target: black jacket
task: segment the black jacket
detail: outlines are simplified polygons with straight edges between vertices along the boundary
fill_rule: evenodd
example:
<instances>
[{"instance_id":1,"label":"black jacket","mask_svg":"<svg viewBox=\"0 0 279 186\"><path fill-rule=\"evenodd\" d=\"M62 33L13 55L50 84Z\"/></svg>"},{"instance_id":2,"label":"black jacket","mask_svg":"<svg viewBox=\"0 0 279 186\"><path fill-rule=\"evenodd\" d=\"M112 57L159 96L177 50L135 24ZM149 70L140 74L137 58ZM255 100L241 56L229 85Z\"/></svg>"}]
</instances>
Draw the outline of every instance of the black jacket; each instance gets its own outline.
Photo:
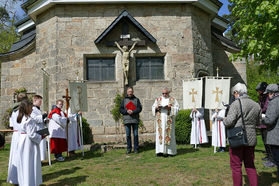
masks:
<instances>
[{"instance_id":1,"label":"black jacket","mask_svg":"<svg viewBox=\"0 0 279 186\"><path fill-rule=\"evenodd\" d=\"M124 124L134 123L138 124L139 122L139 114L142 110L142 106L139 99L133 95L134 96L130 97L127 96L122 100L119 111L123 116L123 120ZM129 115L127 112L128 109L125 106L131 101L136 107L135 111L134 109L132 115Z\"/></svg>"}]
</instances>

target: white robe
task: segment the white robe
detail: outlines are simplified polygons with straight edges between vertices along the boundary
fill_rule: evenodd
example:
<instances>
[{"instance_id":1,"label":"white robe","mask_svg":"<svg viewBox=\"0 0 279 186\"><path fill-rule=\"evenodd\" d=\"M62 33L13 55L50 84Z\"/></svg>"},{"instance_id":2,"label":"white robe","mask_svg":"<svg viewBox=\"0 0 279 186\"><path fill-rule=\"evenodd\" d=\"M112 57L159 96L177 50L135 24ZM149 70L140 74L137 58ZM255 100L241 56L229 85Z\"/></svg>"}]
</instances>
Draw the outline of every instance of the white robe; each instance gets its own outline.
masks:
<instances>
[{"instance_id":1,"label":"white robe","mask_svg":"<svg viewBox=\"0 0 279 186\"><path fill-rule=\"evenodd\" d=\"M18 146L18 177L19 185L22 186L36 186L42 184L42 179L41 162L39 145L42 138L41 135L37 134L36 132L37 130L35 122L31 117L27 118L24 116L20 125L20 132Z\"/></svg>"},{"instance_id":2,"label":"white robe","mask_svg":"<svg viewBox=\"0 0 279 186\"><path fill-rule=\"evenodd\" d=\"M11 116L10 119L10 127L13 127L13 130L15 130L13 133L11 142L10 151L9 162L8 169L8 173L7 182L13 184L18 184L17 164L17 154L18 144L19 134L18 129L19 131L19 125L16 120L19 112L17 111L13 111Z\"/></svg>"},{"instance_id":3,"label":"white robe","mask_svg":"<svg viewBox=\"0 0 279 186\"><path fill-rule=\"evenodd\" d=\"M37 130L40 130L45 128L45 125L42 117L42 113L40 109L39 109L35 106L33 106L33 111L32 109L31 117L35 120L37 128ZM40 146L40 153L41 161L45 160L47 159L46 150L46 139L45 137L42 141L41 139Z\"/></svg>"},{"instance_id":4,"label":"white robe","mask_svg":"<svg viewBox=\"0 0 279 186\"><path fill-rule=\"evenodd\" d=\"M70 121L68 127L68 151L73 151L81 149L80 144L80 133L78 123L79 116L76 114L71 113L71 109L69 107L68 112L68 117Z\"/></svg>"},{"instance_id":5,"label":"white robe","mask_svg":"<svg viewBox=\"0 0 279 186\"><path fill-rule=\"evenodd\" d=\"M49 128L50 138L59 138L66 139L66 131L67 119L62 111L61 112L61 116L55 113L53 113L52 117L49 122Z\"/></svg>"},{"instance_id":6,"label":"white robe","mask_svg":"<svg viewBox=\"0 0 279 186\"><path fill-rule=\"evenodd\" d=\"M223 109L219 111L218 114L214 111L211 118L213 123L212 124L212 146L221 147L226 147L226 140L225 127L223 123L223 119L225 116L225 110ZM214 117L218 116L217 117L217 118Z\"/></svg>"},{"instance_id":7,"label":"white robe","mask_svg":"<svg viewBox=\"0 0 279 186\"><path fill-rule=\"evenodd\" d=\"M161 123L162 132L161 137L162 135L162 139L160 142L159 135L160 137L158 121L156 121L156 154L158 153L162 153L166 154L175 155L177 154L176 144L175 133L175 117L177 114L179 110L179 105L177 101L173 98L174 99L173 104L170 111L170 115L169 115L172 120L171 129L171 136L170 134L171 140L169 146L165 141L167 124L168 112L166 109L161 109L161 113L159 117L160 117ZM161 106L165 106L169 104L170 98L166 98L162 97L156 99L152 107L152 115L158 117L155 109L160 103L161 101Z\"/></svg>"},{"instance_id":8,"label":"white robe","mask_svg":"<svg viewBox=\"0 0 279 186\"><path fill-rule=\"evenodd\" d=\"M190 144L197 144L208 143L208 138L207 136L205 123L203 118L204 116L204 109L202 108L198 109L195 115L196 120L196 124L195 125L194 119L193 112L191 112L190 116L192 119L191 137Z\"/></svg>"}]
</instances>

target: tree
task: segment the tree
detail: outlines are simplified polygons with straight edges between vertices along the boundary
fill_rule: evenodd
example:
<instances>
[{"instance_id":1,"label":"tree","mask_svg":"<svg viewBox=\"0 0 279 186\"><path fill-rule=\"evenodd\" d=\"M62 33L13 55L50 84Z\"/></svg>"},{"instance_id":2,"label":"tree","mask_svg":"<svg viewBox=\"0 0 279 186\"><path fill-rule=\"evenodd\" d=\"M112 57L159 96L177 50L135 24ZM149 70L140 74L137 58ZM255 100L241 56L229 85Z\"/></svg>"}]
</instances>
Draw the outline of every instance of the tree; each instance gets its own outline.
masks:
<instances>
[{"instance_id":1,"label":"tree","mask_svg":"<svg viewBox=\"0 0 279 186\"><path fill-rule=\"evenodd\" d=\"M279 0L248 0L250 1L242 0L229 0L230 4L228 7L232 14L223 16L228 19L231 23L232 34L232 39L240 45L242 49L240 53L235 56L237 57L243 57L253 59L256 63L260 63L264 67L275 71L278 70L279 62Z\"/></svg>"},{"instance_id":2,"label":"tree","mask_svg":"<svg viewBox=\"0 0 279 186\"><path fill-rule=\"evenodd\" d=\"M19 38L19 36L16 31L15 22L20 18L17 15L16 5L24 1L22 0L2 0L0 4L0 53L3 53L8 52L13 43L16 42Z\"/></svg>"}]
</instances>

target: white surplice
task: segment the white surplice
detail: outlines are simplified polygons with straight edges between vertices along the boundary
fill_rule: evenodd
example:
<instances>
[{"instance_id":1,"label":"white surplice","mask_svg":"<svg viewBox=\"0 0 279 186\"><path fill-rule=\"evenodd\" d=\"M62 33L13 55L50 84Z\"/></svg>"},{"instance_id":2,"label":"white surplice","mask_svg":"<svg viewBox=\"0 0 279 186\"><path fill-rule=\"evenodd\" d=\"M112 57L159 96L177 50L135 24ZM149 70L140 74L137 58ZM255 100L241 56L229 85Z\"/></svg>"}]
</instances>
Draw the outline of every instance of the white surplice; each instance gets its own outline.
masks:
<instances>
[{"instance_id":1,"label":"white surplice","mask_svg":"<svg viewBox=\"0 0 279 186\"><path fill-rule=\"evenodd\" d=\"M37 128L37 130L41 130L45 128L45 125L42 117L42 113L40 109L35 106L33 106L32 113L31 112L31 117L35 120ZM45 137L42 141L41 139L40 146L40 153L41 161L45 160L47 159L46 152L46 139Z\"/></svg>"},{"instance_id":2,"label":"white surplice","mask_svg":"<svg viewBox=\"0 0 279 186\"><path fill-rule=\"evenodd\" d=\"M42 184L42 179L41 162L39 145L42 138L41 135L37 134L36 132L37 130L35 121L30 117L28 118L24 116L21 123L20 124L20 132L18 146L18 177L19 185L22 186L37 186L41 184Z\"/></svg>"},{"instance_id":3,"label":"white surplice","mask_svg":"<svg viewBox=\"0 0 279 186\"><path fill-rule=\"evenodd\" d=\"M204 110L203 108L199 108L195 114L195 119L194 121L194 115L192 111L190 115L190 116L192 119L191 137L190 144L197 144L208 143L208 138L207 136L205 123L203 117L204 119ZM196 122L194 122L195 120Z\"/></svg>"},{"instance_id":4,"label":"white surplice","mask_svg":"<svg viewBox=\"0 0 279 186\"><path fill-rule=\"evenodd\" d=\"M212 146L221 147L226 147L226 140L225 127L223 123L223 119L225 116L225 110L223 109L217 113L214 111L212 115ZM217 115L217 119L216 117Z\"/></svg>"},{"instance_id":5,"label":"white surplice","mask_svg":"<svg viewBox=\"0 0 279 186\"><path fill-rule=\"evenodd\" d=\"M9 163L8 168L8 173L7 182L13 184L18 184L17 164L17 154L18 144L19 134L18 130L19 128L19 124L17 123L18 109L17 111L13 111L9 121L11 121L10 122L9 126L14 128L13 129L14 131L12 137L10 149Z\"/></svg>"},{"instance_id":6,"label":"white surplice","mask_svg":"<svg viewBox=\"0 0 279 186\"><path fill-rule=\"evenodd\" d=\"M49 137L52 138L59 138L66 139L66 133L67 119L62 111L61 112L61 117L59 114L53 113L52 118L50 118L49 123L49 133L50 133Z\"/></svg>"},{"instance_id":7,"label":"white surplice","mask_svg":"<svg viewBox=\"0 0 279 186\"><path fill-rule=\"evenodd\" d=\"M177 154L176 146L175 131L175 117L177 114L179 110L179 105L175 98L171 98L173 97L166 98L162 96L156 99L152 107L152 112L153 116L156 116L156 154L158 153L162 153L166 154L175 155ZM168 109L161 109L161 111L157 113L155 108L159 105L164 106L169 105L167 104L172 104L171 109L168 113ZM170 123L169 128L168 125L168 119ZM171 130L169 132L169 136L167 130ZM170 138L170 141L167 140Z\"/></svg>"},{"instance_id":8,"label":"white surplice","mask_svg":"<svg viewBox=\"0 0 279 186\"><path fill-rule=\"evenodd\" d=\"M70 121L68 127L68 151L73 151L81 149L80 142L80 132L79 128L78 123L79 116L77 114L71 113L71 109L69 107L68 112L68 117Z\"/></svg>"}]
</instances>

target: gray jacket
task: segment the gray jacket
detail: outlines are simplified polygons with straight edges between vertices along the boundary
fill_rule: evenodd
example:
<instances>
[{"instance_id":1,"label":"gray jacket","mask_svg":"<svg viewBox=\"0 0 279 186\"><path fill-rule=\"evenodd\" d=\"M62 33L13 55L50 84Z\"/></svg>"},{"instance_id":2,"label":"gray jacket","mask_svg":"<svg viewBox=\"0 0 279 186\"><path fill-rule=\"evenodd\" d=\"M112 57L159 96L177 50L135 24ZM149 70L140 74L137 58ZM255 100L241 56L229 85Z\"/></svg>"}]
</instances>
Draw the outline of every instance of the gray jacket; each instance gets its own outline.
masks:
<instances>
[{"instance_id":1,"label":"gray jacket","mask_svg":"<svg viewBox=\"0 0 279 186\"><path fill-rule=\"evenodd\" d=\"M134 96L130 97L127 96L122 100L119 111L123 116L123 120L124 124L138 124L139 122L139 114L142 110L142 106L139 99ZM133 109L133 114L129 115L127 112L128 109L125 107L127 107L126 105L130 102L132 102L135 107L136 107L134 111Z\"/></svg>"},{"instance_id":2,"label":"gray jacket","mask_svg":"<svg viewBox=\"0 0 279 186\"><path fill-rule=\"evenodd\" d=\"M264 118L262 122L267 126L267 139L266 143L270 145L279 145L279 95L275 97L274 97L269 101L266 113L266 117Z\"/></svg>"},{"instance_id":3,"label":"gray jacket","mask_svg":"<svg viewBox=\"0 0 279 186\"><path fill-rule=\"evenodd\" d=\"M244 95L239 98L241 102L246 132L247 136L248 146L255 146L257 143L256 130L256 126L259 125L260 121L261 113L261 109L258 103L255 102L251 99L250 99L248 95ZM242 120L241 116L240 105L238 99L237 99L231 104L227 117L224 118L224 124L227 128L236 127L242 126Z\"/></svg>"}]
</instances>

